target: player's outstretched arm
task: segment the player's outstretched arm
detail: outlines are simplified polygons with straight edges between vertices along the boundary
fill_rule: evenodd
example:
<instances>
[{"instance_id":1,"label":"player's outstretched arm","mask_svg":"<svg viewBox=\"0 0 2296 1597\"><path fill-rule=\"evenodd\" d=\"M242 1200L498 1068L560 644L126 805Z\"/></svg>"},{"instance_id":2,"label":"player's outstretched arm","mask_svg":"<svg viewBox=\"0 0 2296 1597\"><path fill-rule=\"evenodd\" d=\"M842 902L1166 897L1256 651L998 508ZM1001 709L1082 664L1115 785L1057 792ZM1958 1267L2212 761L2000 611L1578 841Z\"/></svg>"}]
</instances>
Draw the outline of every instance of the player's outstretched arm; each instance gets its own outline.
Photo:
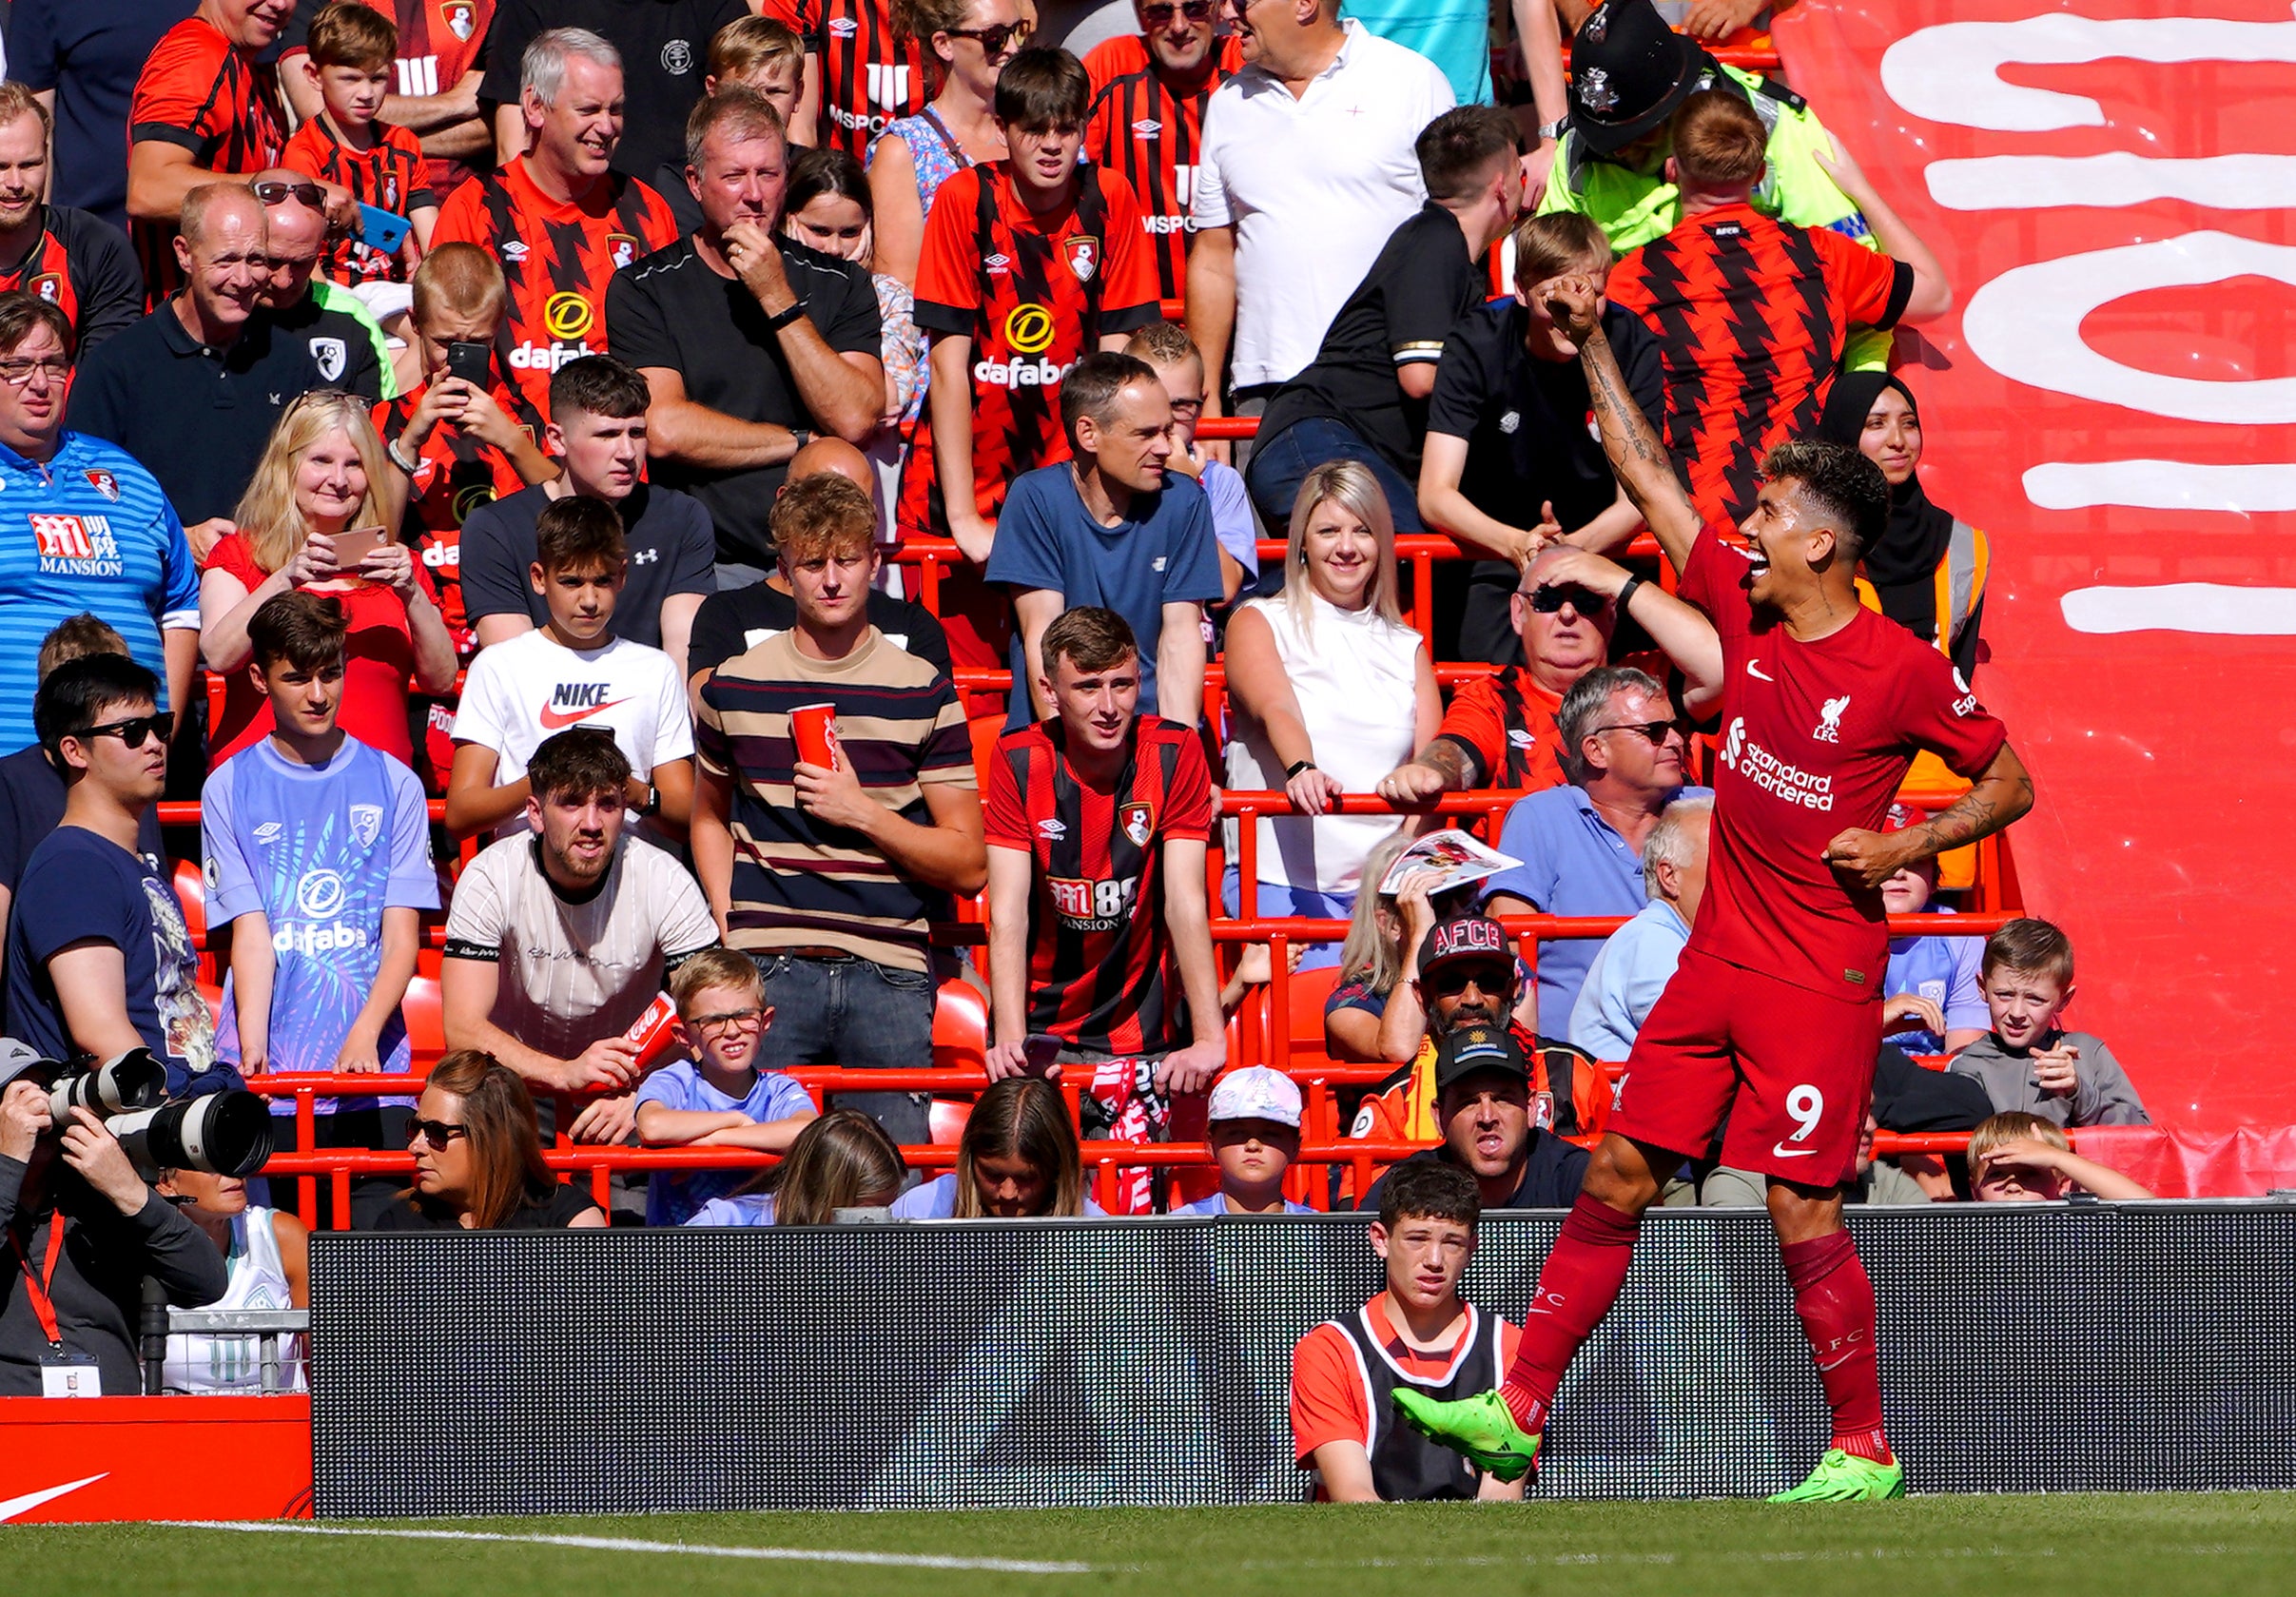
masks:
<instances>
[{"instance_id":1,"label":"player's outstretched arm","mask_svg":"<svg viewBox=\"0 0 2296 1597\"><path fill-rule=\"evenodd\" d=\"M1668 454L1632 397L1601 325L1598 285L1584 278L1560 279L1547 300L1547 309L1564 332L1577 343L1604 448L1616 477L1677 572L1683 570L1702 521L1677 477Z\"/></svg>"},{"instance_id":2,"label":"player's outstretched arm","mask_svg":"<svg viewBox=\"0 0 2296 1597\"><path fill-rule=\"evenodd\" d=\"M1842 832L1828 844L1824 858L1838 869L1858 878L1866 886L1877 888L1899 870L1979 840L2010 826L2032 808L2034 799L2033 782L2012 746L2005 744L1967 793L1923 826L1885 835L1855 828Z\"/></svg>"}]
</instances>

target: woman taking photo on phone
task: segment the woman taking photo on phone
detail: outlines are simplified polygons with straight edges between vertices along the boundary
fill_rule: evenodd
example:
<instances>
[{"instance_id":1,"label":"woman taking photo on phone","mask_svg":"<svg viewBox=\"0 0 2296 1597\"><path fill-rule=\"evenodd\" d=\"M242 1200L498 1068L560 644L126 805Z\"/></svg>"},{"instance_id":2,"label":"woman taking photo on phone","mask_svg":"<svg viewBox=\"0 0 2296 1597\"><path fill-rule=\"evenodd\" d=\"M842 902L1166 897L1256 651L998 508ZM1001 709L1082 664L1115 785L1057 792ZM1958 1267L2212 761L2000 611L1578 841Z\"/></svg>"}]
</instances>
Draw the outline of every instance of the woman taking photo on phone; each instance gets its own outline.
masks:
<instances>
[{"instance_id":1,"label":"woman taking photo on phone","mask_svg":"<svg viewBox=\"0 0 2296 1597\"><path fill-rule=\"evenodd\" d=\"M251 657L246 626L264 600L294 588L334 594L350 618L348 660L341 685L340 725L351 735L411 767L413 756L407 711L409 690L437 694L452 689L457 670L455 647L421 563L393 535L400 520L403 477L390 467L363 399L321 389L301 397L283 411L235 514L235 530L218 542L205 560L201 592L201 652L224 683L224 700L209 736L210 768L270 733L271 708L246 669Z\"/></svg>"}]
</instances>

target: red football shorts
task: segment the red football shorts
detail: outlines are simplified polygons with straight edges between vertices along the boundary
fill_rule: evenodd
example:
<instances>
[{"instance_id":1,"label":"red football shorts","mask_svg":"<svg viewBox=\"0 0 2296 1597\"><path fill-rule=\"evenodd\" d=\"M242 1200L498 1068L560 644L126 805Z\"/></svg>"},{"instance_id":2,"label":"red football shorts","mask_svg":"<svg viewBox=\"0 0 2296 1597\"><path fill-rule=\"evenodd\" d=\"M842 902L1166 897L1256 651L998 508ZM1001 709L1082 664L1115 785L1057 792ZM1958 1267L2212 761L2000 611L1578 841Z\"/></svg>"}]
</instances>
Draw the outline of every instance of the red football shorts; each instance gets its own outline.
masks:
<instances>
[{"instance_id":1,"label":"red football shorts","mask_svg":"<svg viewBox=\"0 0 2296 1597\"><path fill-rule=\"evenodd\" d=\"M1687 949L1633 1045L1609 1131L1688 1157L1703 1156L1726 1117L1722 1163L1822 1188L1853 1178L1881 1038L1882 1003L1837 999Z\"/></svg>"}]
</instances>

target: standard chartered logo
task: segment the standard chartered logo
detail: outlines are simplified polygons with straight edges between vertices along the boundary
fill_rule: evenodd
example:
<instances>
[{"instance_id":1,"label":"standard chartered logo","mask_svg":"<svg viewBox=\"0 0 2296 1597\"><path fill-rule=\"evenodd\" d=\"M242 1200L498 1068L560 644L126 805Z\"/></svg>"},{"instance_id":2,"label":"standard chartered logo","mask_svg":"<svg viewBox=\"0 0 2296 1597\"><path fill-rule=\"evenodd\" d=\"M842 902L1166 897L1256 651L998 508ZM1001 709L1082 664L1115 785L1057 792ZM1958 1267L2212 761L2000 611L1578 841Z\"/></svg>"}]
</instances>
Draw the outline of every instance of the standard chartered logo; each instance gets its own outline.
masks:
<instances>
[{"instance_id":1,"label":"standard chartered logo","mask_svg":"<svg viewBox=\"0 0 2296 1597\"><path fill-rule=\"evenodd\" d=\"M1835 807L1836 795L1831 791L1832 777L1818 775L1779 758L1746 736L1743 716L1735 716L1728 727L1720 757L1724 766L1787 803L1818 811L1829 811Z\"/></svg>"}]
</instances>

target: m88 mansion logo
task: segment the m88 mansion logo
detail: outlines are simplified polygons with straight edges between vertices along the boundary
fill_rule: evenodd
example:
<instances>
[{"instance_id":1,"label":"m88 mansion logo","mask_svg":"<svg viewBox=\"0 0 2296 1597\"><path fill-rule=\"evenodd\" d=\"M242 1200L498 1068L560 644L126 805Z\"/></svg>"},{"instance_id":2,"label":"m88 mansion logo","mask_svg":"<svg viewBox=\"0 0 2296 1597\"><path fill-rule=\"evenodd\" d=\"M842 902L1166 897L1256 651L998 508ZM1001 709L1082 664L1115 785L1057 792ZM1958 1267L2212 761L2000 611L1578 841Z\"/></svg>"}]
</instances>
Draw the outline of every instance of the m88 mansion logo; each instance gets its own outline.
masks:
<instances>
[{"instance_id":1,"label":"m88 mansion logo","mask_svg":"<svg viewBox=\"0 0 2296 1597\"><path fill-rule=\"evenodd\" d=\"M37 550L40 575L87 577L118 577L126 575L107 517L98 514L33 513L28 518Z\"/></svg>"}]
</instances>

